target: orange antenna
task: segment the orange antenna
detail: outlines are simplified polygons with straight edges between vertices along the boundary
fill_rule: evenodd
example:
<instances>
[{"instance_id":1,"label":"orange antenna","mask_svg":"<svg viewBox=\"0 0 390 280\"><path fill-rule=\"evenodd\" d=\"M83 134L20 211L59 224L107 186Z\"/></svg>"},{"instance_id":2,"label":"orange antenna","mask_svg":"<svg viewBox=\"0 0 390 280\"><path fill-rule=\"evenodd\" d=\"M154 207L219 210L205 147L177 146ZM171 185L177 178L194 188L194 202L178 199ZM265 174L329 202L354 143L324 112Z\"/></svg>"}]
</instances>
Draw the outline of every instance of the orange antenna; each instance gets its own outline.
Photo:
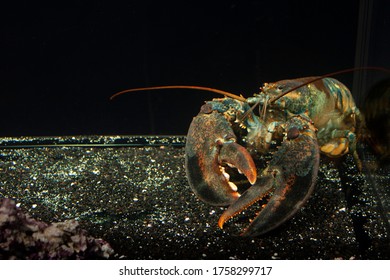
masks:
<instances>
[{"instance_id":1,"label":"orange antenna","mask_svg":"<svg viewBox=\"0 0 390 280\"><path fill-rule=\"evenodd\" d=\"M217 93L240 101L247 101L244 97L228 92L212 88L199 86L176 85L170 85L172 86L160 86L150 87L136 88L124 90L117 93L111 96L110 99L111 100L115 98L120 95L130 92L142 91L151 90L173 89L190 89L199 90Z\"/></svg>"}]
</instances>

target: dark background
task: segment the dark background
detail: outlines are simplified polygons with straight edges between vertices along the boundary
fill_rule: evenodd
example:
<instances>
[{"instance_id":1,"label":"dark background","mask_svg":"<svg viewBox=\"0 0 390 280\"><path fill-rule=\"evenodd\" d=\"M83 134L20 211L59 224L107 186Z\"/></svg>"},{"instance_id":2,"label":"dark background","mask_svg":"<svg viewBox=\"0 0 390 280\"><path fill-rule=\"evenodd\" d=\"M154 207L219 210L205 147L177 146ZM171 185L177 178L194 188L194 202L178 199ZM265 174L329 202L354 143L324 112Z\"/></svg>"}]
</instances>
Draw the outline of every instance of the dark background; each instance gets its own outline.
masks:
<instances>
[{"instance_id":1,"label":"dark background","mask_svg":"<svg viewBox=\"0 0 390 280\"><path fill-rule=\"evenodd\" d=\"M256 92L261 84L288 78L318 75L350 67L371 65L389 67L390 3L384 0L364 1L200 1L115 1L67 2L63 5L55 3L48 5L38 4L34 0L1 6L0 47L0 136L44 135L113 134L185 134L191 120L205 100L213 98L215 94L185 90L132 93L109 102L110 95L123 89L148 86L182 84L208 86L249 96ZM373 80L383 77L383 73L351 74L336 77L355 91L358 102L362 104L365 91Z\"/></svg>"}]
</instances>

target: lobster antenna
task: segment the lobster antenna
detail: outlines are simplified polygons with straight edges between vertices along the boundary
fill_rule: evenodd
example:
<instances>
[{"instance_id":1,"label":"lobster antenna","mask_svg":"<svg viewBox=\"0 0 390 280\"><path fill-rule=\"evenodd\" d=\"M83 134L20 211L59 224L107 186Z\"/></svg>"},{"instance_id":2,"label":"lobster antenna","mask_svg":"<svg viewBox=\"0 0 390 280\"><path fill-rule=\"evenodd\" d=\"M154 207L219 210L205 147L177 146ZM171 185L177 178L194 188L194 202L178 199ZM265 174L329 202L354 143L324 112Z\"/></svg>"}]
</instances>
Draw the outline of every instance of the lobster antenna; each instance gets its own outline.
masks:
<instances>
[{"instance_id":1,"label":"lobster antenna","mask_svg":"<svg viewBox=\"0 0 390 280\"><path fill-rule=\"evenodd\" d=\"M269 100L269 103L272 103L289 93L300 88L304 86L315 82L324 78L325 78L337 75L356 71L369 70L373 70L382 71L390 74L390 70L385 68L379 67L358 67L356 68L351 68L338 71L330 73L314 78L311 80L295 87L285 92L283 92L277 96Z\"/></svg>"},{"instance_id":2,"label":"lobster antenna","mask_svg":"<svg viewBox=\"0 0 390 280\"><path fill-rule=\"evenodd\" d=\"M213 88L198 86L177 85L174 85L170 86L160 86L150 87L136 88L124 90L117 93L116 93L110 97L110 101L111 100L120 95L130 92L142 91L151 90L172 89L190 89L199 90L217 93L240 101L247 101L244 97L236 95L232 93Z\"/></svg>"}]
</instances>

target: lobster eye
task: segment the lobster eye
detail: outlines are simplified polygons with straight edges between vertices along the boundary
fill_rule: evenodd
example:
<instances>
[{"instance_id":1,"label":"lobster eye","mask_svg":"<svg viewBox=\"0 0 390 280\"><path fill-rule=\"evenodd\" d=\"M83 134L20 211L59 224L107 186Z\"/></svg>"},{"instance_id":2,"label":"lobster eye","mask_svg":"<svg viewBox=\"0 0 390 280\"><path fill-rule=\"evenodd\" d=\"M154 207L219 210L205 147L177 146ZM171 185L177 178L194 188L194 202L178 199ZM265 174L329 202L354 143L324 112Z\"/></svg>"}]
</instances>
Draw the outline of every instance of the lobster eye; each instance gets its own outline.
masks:
<instances>
[{"instance_id":1,"label":"lobster eye","mask_svg":"<svg viewBox=\"0 0 390 280\"><path fill-rule=\"evenodd\" d=\"M300 133L298 128L296 127L292 127L292 128L288 130L287 135L287 139L289 140L294 139L298 137Z\"/></svg>"}]
</instances>

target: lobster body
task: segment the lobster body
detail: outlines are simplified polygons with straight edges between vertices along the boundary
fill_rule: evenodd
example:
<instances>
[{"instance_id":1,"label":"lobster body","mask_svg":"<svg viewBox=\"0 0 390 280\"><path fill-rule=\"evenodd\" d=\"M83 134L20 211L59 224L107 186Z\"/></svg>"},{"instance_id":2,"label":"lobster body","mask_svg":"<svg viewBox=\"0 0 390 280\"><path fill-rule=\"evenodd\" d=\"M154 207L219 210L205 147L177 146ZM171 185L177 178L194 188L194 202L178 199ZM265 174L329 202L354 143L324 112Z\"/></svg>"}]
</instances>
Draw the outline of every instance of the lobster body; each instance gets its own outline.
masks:
<instances>
[{"instance_id":1,"label":"lobster body","mask_svg":"<svg viewBox=\"0 0 390 280\"><path fill-rule=\"evenodd\" d=\"M325 78L318 81L300 88L282 97L270 105L266 113L264 122L266 126L270 127L282 124L295 115L305 115L314 123L317 130L317 139L323 153L331 157L338 157L347 153L350 149L354 154L356 146L356 139L355 134L357 126L362 125L363 121L359 110L356 106L352 96L348 88L343 84L337 80L332 78ZM269 84L265 84L260 93L256 96L248 99L249 104L257 102L264 105L266 100L308 81L312 80L317 77L311 77L292 80L285 80ZM264 135L264 133L260 133L259 136Z\"/></svg>"},{"instance_id":2,"label":"lobster body","mask_svg":"<svg viewBox=\"0 0 390 280\"><path fill-rule=\"evenodd\" d=\"M188 131L186 147L186 170L190 185L199 198L214 205L230 205L219 220L220 228L228 220L261 199L268 197L268 202L242 235L257 235L265 233L275 228L294 215L312 193L319 168L319 156L320 152L330 157L339 157L351 152L358 161L356 150L356 132L363 120L348 88L340 82L332 78L319 79L315 82L300 86L308 81L312 81L314 77L309 77L264 84L259 93L243 101L225 97L206 102L192 122ZM230 178L227 169L234 167L246 176L251 186L241 194L234 182L230 182ZM273 158L263 171L254 163L267 152L273 152ZM279 98L281 93L295 89ZM252 108L259 104L259 112Z\"/></svg>"}]
</instances>

